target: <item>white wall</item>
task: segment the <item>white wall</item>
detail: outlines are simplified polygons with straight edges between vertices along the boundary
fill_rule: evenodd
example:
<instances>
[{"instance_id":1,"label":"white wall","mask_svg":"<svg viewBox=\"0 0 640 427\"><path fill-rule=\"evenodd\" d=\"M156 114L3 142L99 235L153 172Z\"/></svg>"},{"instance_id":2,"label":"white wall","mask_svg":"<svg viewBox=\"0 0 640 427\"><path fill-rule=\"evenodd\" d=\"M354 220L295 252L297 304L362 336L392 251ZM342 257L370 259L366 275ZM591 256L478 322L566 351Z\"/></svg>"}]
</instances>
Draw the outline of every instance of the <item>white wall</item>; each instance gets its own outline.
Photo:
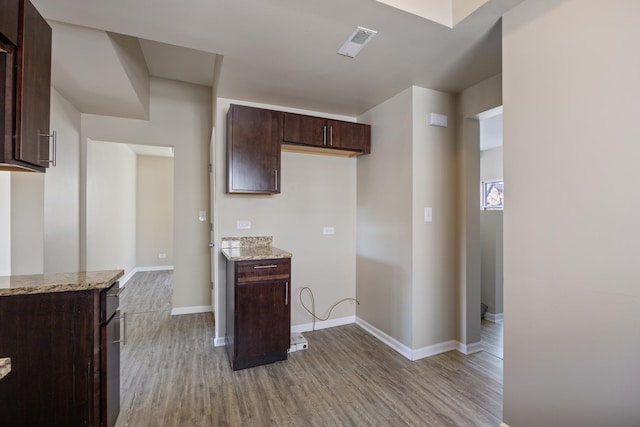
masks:
<instances>
[{"instance_id":1,"label":"white wall","mask_svg":"<svg viewBox=\"0 0 640 427\"><path fill-rule=\"evenodd\" d=\"M509 191L504 213L505 253L505 302L504 421L514 427L544 426L640 426L640 368L640 336L638 325L640 318L640 262L640 229L638 225L640 168L639 122L640 100L640 62L636 53L636 42L640 37L640 2L623 0L540 0L524 2L503 16L504 149L505 180Z\"/></svg>"},{"instance_id":2,"label":"white wall","mask_svg":"<svg viewBox=\"0 0 640 427\"><path fill-rule=\"evenodd\" d=\"M11 176L10 172L0 171L0 276L11 275L11 189Z\"/></svg>"},{"instance_id":3,"label":"white wall","mask_svg":"<svg viewBox=\"0 0 640 427\"><path fill-rule=\"evenodd\" d=\"M413 153L413 88L410 87L369 111L358 119L363 122L371 124L371 154L359 158L357 175L357 294L360 304L357 309L357 316L407 346L411 346L413 339L412 303L413 281L412 261L413 175L412 159Z\"/></svg>"},{"instance_id":4,"label":"white wall","mask_svg":"<svg viewBox=\"0 0 640 427\"><path fill-rule=\"evenodd\" d=\"M79 202L80 180L79 160L81 116L78 110L53 88L51 94L51 128L57 132L57 165L48 169L44 177L44 273L79 271L80 259L80 232L79 221L80 209Z\"/></svg>"},{"instance_id":5,"label":"white wall","mask_svg":"<svg viewBox=\"0 0 640 427\"><path fill-rule=\"evenodd\" d=\"M503 113L498 113L488 117L483 117L487 114L482 114L483 118L480 121L480 134L481 144L480 142L481 151L486 151L495 148L502 147L503 139Z\"/></svg>"},{"instance_id":6,"label":"white wall","mask_svg":"<svg viewBox=\"0 0 640 427\"><path fill-rule=\"evenodd\" d=\"M480 212L481 250L481 302L488 306L487 313L495 315L498 314L503 314L503 212L498 210L489 210Z\"/></svg>"},{"instance_id":7,"label":"white wall","mask_svg":"<svg viewBox=\"0 0 640 427\"><path fill-rule=\"evenodd\" d=\"M413 317L413 331L412 348L416 349L457 339L456 325L458 316L454 308L456 304L456 248L457 202L455 188L457 181L456 152L455 98L449 94L419 87L413 87L413 124L412 189L412 248L413 290L412 295ZM427 125L427 116L433 112L449 116L449 126L444 128ZM433 222L424 222L424 207L432 207Z\"/></svg>"},{"instance_id":8,"label":"white wall","mask_svg":"<svg viewBox=\"0 0 640 427\"><path fill-rule=\"evenodd\" d=\"M136 155L127 145L89 140L88 146L87 163L87 270L101 270L124 269L126 275L136 267Z\"/></svg>"},{"instance_id":9,"label":"white wall","mask_svg":"<svg viewBox=\"0 0 640 427\"><path fill-rule=\"evenodd\" d=\"M174 162L172 157L166 157L136 155L136 267L172 266L174 261L173 254L173 229L174 169ZM164 254L167 258L160 258L159 254Z\"/></svg>"},{"instance_id":10,"label":"white wall","mask_svg":"<svg viewBox=\"0 0 640 427\"><path fill-rule=\"evenodd\" d=\"M488 180L503 179L503 147L496 147L496 148L485 150L480 152L480 180Z\"/></svg>"},{"instance_id":11,"label":"white wall","mask_svg":"<svg viewBox=\"0 0 640 427\"><path fill-rule=\"evenodd\" d=\"M219 98L217 103L216 154L216 217L218 233L217 242L222 237L247 236L273 236L273 245L292 253L292 326L309 324L313 319L300 307L299 292L302 287L310 287L315 295L317 315L326 316L329 306L343 298L355 297L356 181L356 159L320 155L283 152L281 168L281 194L268 196L264 195L227 194L226 141L226 114L231 103L347 120L353 118L299 110L280 106L258 104ZM216 310L217 336L225 336L224 304L225 298L224 285L226 277L224 256L218 255L218 266L217 301L221 303ZM355 315L355 303L347 302L340 305L333 311L331 319L338 319ZM252 224L252 230L237 230L237 220L249 220ZM322 235L323 226L334 226L335 235Z\"/></svg>"},{"instance_id":12,"label":"white wall","mask_svg":"<svg viewBox=\"0 0 640 427\"><path fill-rule=\"evenodd\" d=\"M82 115L82 139L91 138L96 140L146 145L175 146L174 175L174 269L173 308L204 307L211 305L211 278L210 265L211 251L209 247L209 221L200 222L198 218L200 210L209 211L209 175L208 171L209 145L211 138L211 90L207 87L156 78L151 78L150 121L92 115ZM85 202L81 198L81 210Z\"/></svg>"},{"instance_id":13,"label":"white wall","mask_svg":"<svg viewBox=\"0 0 640 427\"><path fill-rule=\"evenodd\" d=\"M357 294L361 304L358 308L358 317L413 350L450 341L456 339L457 314L454 308L456 303L456 256L455 252L456 218L456 160L454 99L451 95L417 87L410 87L361 116L358 120L372 124L372 154L358 159L358 171ZM450 117L450 128L427 127L427 117L430 112L446 114ZM433 222L424 222L424 207L432 207Z\"/></svg>"},{"instance_id":14,"label":"white wall","mask_svg":"<svg viewBox=\"0 0 640 427\"><path fill-rule=\"evenodd\" d=\"M44 174L27 172L11 172L11 214L11 275L32 274L43 274L44 264L44 222L43 218L44 202Z\"/></svg>"}]
</instances>

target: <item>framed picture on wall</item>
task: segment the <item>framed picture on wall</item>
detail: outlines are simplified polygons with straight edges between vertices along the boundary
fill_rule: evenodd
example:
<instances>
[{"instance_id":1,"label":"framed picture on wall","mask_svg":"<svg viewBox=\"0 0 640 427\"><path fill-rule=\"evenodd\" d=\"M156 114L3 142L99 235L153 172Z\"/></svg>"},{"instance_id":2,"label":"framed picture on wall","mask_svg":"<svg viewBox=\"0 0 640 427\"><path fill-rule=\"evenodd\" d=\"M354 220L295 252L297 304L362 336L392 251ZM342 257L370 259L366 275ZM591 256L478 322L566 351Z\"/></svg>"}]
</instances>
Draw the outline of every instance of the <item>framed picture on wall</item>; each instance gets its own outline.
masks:
<instances>
[{"instance_id":1,"label":"framed picture on wall","mask_svg":"<svg viewBox=\"0 0 640 427\"><path fill-rule=\"evenodd\" d=\"M504 203L504 184L502 179L498 180L487 180L481 182L481 208L484 210L502 210Z\"/></svg>"}]
</instances>

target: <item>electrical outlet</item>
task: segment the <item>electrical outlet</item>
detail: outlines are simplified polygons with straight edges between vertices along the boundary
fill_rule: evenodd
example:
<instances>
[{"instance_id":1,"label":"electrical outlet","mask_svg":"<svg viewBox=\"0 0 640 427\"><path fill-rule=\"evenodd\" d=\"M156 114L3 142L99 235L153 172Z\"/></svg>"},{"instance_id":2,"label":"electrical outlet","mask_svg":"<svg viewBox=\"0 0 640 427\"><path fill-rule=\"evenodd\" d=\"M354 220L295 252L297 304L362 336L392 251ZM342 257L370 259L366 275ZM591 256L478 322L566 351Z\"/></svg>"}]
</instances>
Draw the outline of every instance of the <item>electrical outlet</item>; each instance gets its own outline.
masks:
<instances>
[{"instance_id":1,"label":"electrical outlet","mask_svg":"<svg viewBox=\"0 0 640 427\"><path fill-rule=\"evenodd\" d=\"M159 253L159 259L166 259L166 253Z\"/></svg>"},{"instance_id":2,"label":"electrical outlet","mask_svg":"<svg viewBox=\"0 0 640 427\"><path fill-rule=\"evenodd\" d=\"M237 221L237 229L251 229L251 221L244 220L241 220Z\"/></svg>"},{"instance_id":3,"label":"electrical outlet","mask_svg":"<svg viewBox=\"0 0 640 427\"><path fill-rule=\"evenodd\" d=\"M326 235L331 235L335 234L335 229L334 227L326 226L324 227L323 228L323 234Z\"/></svg>"}]
</instances>

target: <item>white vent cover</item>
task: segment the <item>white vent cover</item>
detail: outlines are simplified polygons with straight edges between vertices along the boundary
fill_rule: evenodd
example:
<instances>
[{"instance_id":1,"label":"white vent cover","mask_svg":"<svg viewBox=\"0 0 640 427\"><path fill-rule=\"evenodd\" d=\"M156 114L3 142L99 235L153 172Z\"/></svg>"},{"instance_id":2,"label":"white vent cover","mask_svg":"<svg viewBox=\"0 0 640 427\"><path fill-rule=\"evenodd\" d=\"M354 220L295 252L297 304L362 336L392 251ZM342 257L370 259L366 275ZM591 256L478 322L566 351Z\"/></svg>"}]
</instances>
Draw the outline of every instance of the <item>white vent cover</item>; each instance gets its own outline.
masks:
<instances>
[{"instance_id":1,"label":"white vent cover","mask_svg":"<svg viewBox=\"0 0 640 427\"><path fill-rule=\"evenodd\" d=\"M371 39L377 32L377 31L358 26L356 30L352 33L337 53L351 58L354 58L360 51Z\"/></svg>"}]
</instances>

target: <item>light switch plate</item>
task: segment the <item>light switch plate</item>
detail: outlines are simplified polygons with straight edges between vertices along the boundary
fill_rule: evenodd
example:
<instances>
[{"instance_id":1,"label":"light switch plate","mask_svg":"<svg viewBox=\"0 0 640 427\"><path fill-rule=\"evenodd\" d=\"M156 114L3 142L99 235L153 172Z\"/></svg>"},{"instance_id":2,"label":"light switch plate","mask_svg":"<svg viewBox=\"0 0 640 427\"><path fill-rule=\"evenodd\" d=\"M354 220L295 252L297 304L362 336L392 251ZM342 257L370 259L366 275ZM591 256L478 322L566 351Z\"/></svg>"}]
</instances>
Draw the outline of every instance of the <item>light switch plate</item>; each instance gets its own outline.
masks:
<instances>
[{"instance_id":1,"label":"light switch plate","mask_svg":"<svg viewBox=\"0 0 640 427\"><path fill-rule=\"evenodd\" d=\"M335 230L334 227L326 226L324 227L323 228L323 234L326 235L331 235L335 234Z\"/></svg>"},{"instance_id":2,"label":"light switch plate","mask_svg":"<svg viewBox=\"0 0 640 427\"><path fill-rule=\"evenodd\" d=\"M430 207L425 207L424 210L424 221L427 222L432 222L432 208Z\"/></svg>"}]
</instances>

